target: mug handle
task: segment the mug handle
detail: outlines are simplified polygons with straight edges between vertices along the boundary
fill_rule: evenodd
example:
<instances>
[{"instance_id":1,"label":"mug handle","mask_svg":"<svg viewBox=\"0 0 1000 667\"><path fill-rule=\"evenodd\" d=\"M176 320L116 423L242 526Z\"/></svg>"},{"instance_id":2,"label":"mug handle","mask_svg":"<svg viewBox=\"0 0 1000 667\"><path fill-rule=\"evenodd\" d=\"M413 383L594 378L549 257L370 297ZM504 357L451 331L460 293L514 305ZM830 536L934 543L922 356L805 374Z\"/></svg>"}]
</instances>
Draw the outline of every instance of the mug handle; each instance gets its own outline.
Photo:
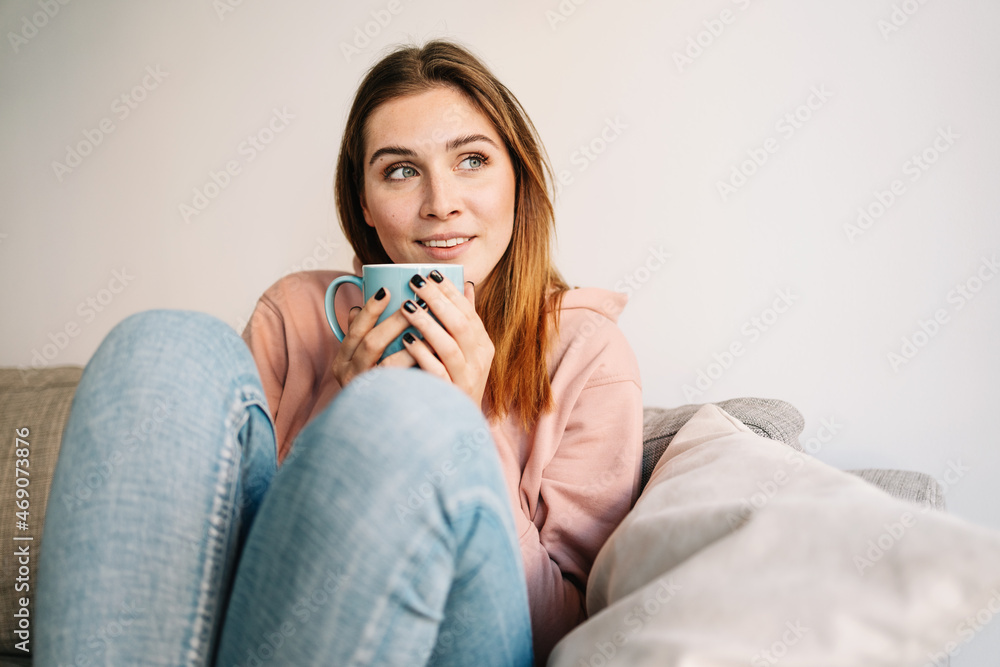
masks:
<instances>
[{"instance_id":1,"label":"mug handle","mask_svg":"<svg viewBox=\"0 0 1000 667\"><path fill-rule=\"evenodd\" d=\"M325 309L328 322L331 328L341 343L344 339L345 335L337 320L334 302L336 293L339 287L346 283L351 283L357 286L363 292L362 278L352 275L339 276L331 282L327 289L325 297Z\"/></svg>"}]
</instances>

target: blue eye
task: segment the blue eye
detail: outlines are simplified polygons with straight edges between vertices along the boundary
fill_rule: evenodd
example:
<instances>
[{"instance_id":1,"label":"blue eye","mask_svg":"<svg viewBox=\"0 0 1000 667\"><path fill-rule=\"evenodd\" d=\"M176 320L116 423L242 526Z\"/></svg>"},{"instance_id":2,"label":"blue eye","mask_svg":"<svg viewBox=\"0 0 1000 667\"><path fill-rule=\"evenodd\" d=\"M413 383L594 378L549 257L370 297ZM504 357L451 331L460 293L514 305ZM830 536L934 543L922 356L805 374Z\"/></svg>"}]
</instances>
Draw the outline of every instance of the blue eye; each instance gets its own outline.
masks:
<instances>
[{"instance_id":1,"label":"blue eye","mask_svg":"<svg viewBox=\"0 0 1000 667\"><path fill-rule=\"evenodd\" d=\"M484 155L471 155L463 160L462 164L467 164L467 168L471 170L478 170L487 164L487 159Z\"/></svg>"},{"instance_id":2,"label":"blue eye","mask_svg":"<svg viewBox=\"0 0 1000 667\"><path fill-rule=\"evenodd\" d=\"M412 177L416 175L416 171L413 167L405 165L393 165L384 170L384 177L389 180L404 180Z\"/></svg>"}]
</instances>

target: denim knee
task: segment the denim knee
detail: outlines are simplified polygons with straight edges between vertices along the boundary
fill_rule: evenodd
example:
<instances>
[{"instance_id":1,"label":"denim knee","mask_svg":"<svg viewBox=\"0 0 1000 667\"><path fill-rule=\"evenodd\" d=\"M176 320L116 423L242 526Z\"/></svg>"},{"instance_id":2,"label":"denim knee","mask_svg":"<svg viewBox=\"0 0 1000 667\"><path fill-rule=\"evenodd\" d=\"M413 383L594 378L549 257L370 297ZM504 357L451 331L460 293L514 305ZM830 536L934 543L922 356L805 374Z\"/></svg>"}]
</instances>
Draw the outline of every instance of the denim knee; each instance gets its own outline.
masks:
<instances>
[{"instance_id":1,"label":"denim knee","mask_svg":"<svg viewBox=\"0 0 1000 667\"><path fill-rule=\"evenodd\" d=\"M415 477L431 479L437 482L453 477L473 483L485 476L492 479L499 474L499 461L488 425L479 407L455 386L420 369L383 369L379 368L355 378L328 407L303 429L285 464L300 456L309 457L309 466L341 465L346 455L342 450L348 448L371 465L360 466L387 478ZM460 468L462 475L454 474Z\"/></svg>"},{"instance_id":2,"label":"denim knee","mask_svg":"<svg viewBox=\"0 0 1000 667\"><path fill-rule=\"evenodd\" d=\"M239 335L228 325L212 315L195 311L156 309L130 315L113 327L102 343L95 356L96 358L106 346L118 350L123 346L155 346L165 349L181 346L185 354L196 360L228 358L234 356L249 357L249 350Z\"/></svg>"}]
</instances>

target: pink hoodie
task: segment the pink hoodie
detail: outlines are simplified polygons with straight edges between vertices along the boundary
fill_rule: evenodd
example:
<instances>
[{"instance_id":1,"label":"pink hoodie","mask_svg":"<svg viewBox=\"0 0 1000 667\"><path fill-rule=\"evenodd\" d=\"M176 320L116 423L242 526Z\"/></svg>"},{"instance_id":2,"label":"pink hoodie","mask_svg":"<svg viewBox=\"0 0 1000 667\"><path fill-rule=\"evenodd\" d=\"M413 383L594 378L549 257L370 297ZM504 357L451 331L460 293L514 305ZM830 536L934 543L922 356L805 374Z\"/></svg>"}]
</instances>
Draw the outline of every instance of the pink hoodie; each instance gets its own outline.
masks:
<instances>
[{"instance_id":1,"label":"pink hoodie","mask_svg":"<svg viewBox=\"0 0 1000 667\"><path fill-rule=\"evenodd\" d=\"M541 416L533 430L527 433L513 416L490 424L502 465L512 505L527 580L537 663L543 665L554 644L585 618L586 580L599 549L638 498L642 453L642 408L641 387L637 360L615 321L628 299L623 295L593 287L569 291L563 296L558 339L550 351L549 373L556 409ZM342 272L310 271L288 275L270 287L260 299L243 335L255 359L275 424L279 462L285 459L298 432L341 391L330 368L339 345L326 320L323 303L327 285ZM350 307L361 304L358 290L346 290L338 300L340 322L346 322Z\"/></svg>"}]
</instances>

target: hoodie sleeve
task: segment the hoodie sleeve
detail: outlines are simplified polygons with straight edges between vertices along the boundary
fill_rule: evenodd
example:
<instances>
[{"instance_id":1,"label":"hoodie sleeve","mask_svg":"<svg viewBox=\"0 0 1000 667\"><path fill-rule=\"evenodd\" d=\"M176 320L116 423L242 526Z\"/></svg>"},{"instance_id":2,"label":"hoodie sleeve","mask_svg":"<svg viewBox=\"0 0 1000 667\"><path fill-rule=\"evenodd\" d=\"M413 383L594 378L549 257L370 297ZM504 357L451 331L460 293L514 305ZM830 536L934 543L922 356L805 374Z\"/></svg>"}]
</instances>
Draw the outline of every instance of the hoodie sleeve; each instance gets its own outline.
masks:
<instances>
[{"instance_id":1,"label":"hoodie sleeve","mask_svg":"<svg viewBox=\"0 0 1000 667\"><path fill-rule=\"evenodd\" d=\"M242 335L254 358L257 367L268 404L272 412L272 418L277 418L276 409L279 404L288 369L288 360L283 318L266 294L259 299Z\"/></svg>"},{"instance_id":2,"label":"hoodie sleeve","mask_svg":"<svg viewBox=\"0 0 1000 667\"><path fill-rule=\"evenodd\" d=\"M530 459L520 482L523 497L537 499L528 503L531 520L521 522L520 543L529 585L536 658L541 665L559 640L586 617L585 592L590 570L600 548L637 500L641 469L642 447L642 396L637 361L623 334L609 318L595 325L568 332L570 340L562 339L563 350L552 379L557 408L538 422Z\"/></svg>"},{"instance_id":3,"label":"hoodie sleeve","mask_svg":"<svg viewBox=\"0 0 1000 667\"><path fill-rule=\"evenodd\" d=\"M242 335L254 358L274 424L278 461L282 462L290 451L295 437L310 419L327 405L341 389L332 372L332 362L339 344L327 325L323 302L327 285L340 272L317 271L290 274L272 285L260 298ZM337 309L347 309L354 303L345 298ZM347 312L340 312L342 322L346 320Z\"/></svg>"}]
</instances>

